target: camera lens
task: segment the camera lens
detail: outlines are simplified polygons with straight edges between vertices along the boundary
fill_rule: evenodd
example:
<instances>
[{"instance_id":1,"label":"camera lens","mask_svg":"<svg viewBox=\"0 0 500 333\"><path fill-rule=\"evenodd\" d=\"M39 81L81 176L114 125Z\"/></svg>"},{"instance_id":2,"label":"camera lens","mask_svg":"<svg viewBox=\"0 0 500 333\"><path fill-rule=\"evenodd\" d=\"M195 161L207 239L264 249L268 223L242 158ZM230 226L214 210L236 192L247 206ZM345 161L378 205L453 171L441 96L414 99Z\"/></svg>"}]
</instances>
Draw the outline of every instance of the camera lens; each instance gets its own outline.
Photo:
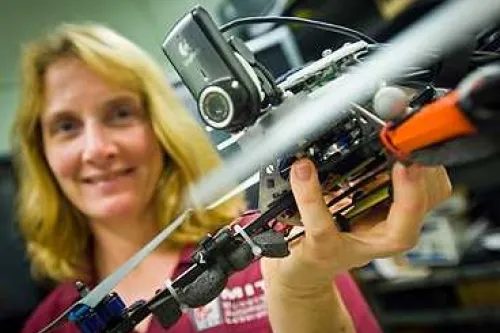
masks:
<instances>
[{"instance_id":1,"label":"camera lens","mask_svg":"<svg viewBox=\"0 0 500 333\"><path fill-rule=\"evenodd\" d=\"M223 128L231 122L234 115L234 108L233 103L228 93L223 88L216 86L208 86L201 94L199 100L199 111L204 120L211 126L215 128Z\"/></svg>"},{"instance_id":2,"label":"camera lens","mask_svg":"<svg viewBox=\"0 0 500 333\"><path fill-rule=\"evenodd\" d=\"M229 111L230 106L226 98L222 95L218 93L212 92L206 96L204 103L204 107L206 115L212 120L219 123L224 121L228 117Z\"/></svg>"}]
</instances>

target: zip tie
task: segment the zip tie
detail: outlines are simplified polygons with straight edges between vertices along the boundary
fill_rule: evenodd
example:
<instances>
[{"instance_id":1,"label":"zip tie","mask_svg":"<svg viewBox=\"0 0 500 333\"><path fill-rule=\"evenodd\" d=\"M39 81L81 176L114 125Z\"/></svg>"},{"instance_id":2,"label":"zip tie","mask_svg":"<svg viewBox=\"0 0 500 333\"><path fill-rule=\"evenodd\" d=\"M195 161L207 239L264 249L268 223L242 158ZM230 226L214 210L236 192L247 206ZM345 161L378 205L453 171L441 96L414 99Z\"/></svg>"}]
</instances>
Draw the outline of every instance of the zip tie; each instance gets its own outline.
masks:
<instances>
[{"instance_id":1,"label":"zip tie","mask_svg":"<svg viewBox=\"0 0 500 333\"><path fill-rule=\"evenodd\" d=\"M246 242L250 245L252 252L256 258L260 258L262 254L262 250L249 236L246 232L240 225L236 224L234 227L236 234L241 234L241 235Z\"/></svg>"},{"instance_id":2,"label":"zip tie","mask_svg":"<svg viewBox=\"0 0 500 333\"><path fill-rule=\"evenodd\" d=\"M180 298L177 292L173 286L172 284L172 280L171 279L167 279L165 282L165 286L168 290L172 296L177 302L178 303L181 310L182 311L189 307L188 306L181 302Z\"/></svg>"}]
</instances>

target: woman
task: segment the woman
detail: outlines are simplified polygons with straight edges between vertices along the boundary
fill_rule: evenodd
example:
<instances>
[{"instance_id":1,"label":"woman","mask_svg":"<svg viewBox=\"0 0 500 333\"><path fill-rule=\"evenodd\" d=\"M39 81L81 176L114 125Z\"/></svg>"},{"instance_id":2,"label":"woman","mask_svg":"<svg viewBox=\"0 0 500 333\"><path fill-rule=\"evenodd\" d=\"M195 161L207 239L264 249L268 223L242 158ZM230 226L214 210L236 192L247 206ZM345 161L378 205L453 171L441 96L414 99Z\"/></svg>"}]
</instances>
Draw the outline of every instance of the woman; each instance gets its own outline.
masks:
<instances>
[{"instance_id":1,"label":"woman","mask_svg":"<svg viewBox=\"0 0 500 333\"><path fill-rule=\"evenodd\" d=\"M52 279L61 283L38 308L27 323L24 332L36 332L55 318L77 298L72 280L83 280L92 286L114 271L179 213L183 189L219 163L218 157L200 128L190 119L174 96L158 67L134 44L105 27L94 25L64 25L53 33L26 48L23 60L21 102L16 118L13 155L19 171L19 208L20 220L36 275ZM324 203L313 164L306 159L293 164L291 182L307 235L292 247L292 255L281 260L261 260L262 274L258 262L233 276L219 298L205 307L188 311L168 332L271 332L270 321L275 332L351 332L377 332L380 328L345 270L365 264L374 258L400 252L414 246L424 213L450 193L450 185L444 169L396 166L393 171L395 201L386 219L374 219L372 225L357 229L352 233L338 233ZM244 201L237 197L209 211L198 212L115 288L127 305L139 299L150 299L165 280L180 273L186 267L189 250L207 233L235 219L244 211ZM150 317L135 327L138 332L160 332L160 325ZM60 327L57 332L78 332L73 323ZM266 291L264 304L263 283Z\"/></svg>"}]
</instances>

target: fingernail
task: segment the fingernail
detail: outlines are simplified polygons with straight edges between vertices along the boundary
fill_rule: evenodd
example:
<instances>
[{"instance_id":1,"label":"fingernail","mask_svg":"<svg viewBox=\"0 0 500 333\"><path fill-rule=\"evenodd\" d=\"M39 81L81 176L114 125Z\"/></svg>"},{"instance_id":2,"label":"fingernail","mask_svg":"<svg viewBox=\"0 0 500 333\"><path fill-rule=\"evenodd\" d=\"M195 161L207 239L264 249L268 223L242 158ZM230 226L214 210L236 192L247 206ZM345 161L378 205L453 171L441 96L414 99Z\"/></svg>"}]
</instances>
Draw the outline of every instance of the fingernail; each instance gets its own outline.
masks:
<instances>
[{"instance_id":1,"label":"fingernail","mask_svg":"<svg viewBox=\"0 0 500 333\"><path fill-rule=\"evenodd\" d=\"M306 181L310 179L312 174L312 168L309 161L305 160L301 160L303 161L299 161L294 170L295 175L299 181Z\"/></svg>"}]
</instances>

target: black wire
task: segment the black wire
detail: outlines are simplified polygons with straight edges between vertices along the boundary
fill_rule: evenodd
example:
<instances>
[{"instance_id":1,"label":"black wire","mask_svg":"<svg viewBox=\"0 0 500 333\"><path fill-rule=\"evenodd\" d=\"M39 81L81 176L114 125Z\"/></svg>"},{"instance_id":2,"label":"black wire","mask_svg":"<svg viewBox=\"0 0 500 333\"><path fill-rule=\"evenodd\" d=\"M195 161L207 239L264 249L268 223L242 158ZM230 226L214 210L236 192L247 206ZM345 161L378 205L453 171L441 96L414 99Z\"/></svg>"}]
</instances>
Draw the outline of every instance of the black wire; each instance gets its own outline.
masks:
<instances>
[{"instance_id":1,"label":"black wire","mask_svg":"<svg viewBox=\"0 0 500 333\"><path fill-rule=\"evenodd\" d=\"M500 55L500 53L491 51L484 51L478 50L473 52L473 56L496 56Z\"/></svg>"},{"instance_id":2,"label":"black wire","mask_svg":"<svg viewBox=\"0 0 500 333\"><path fill-rule=\"evenodd\" d=\"M280 90L277 85L274 78L264 65L257 61L255 61L255 65L262 73L266 78L271 87L272 91L272 96L269 96L270 103L273 105L276 105L282 102L282 98Z\"/></svg>"},{"instance_id":3,"label":"black wire","mask_svg":"<svg viewBox=\"0 0 500 333\"><path fill-rule=\"evenodd\" d=\"M333 32L347 36L357 40L362 40L367 42L370 44L377 44L377 42L372 38L361 32L342 26L324 22L295 17L265 16L267 17L249 17L237 19L223 25L219 29L221 33L223 33L238 26L251 24L272 23L296 23L327 31Z\"/></svg>"},{"instance_id":4,"label":"black wire","mask_svg":"<svg viewBox=\"0 0 500 333\"><path fill-rule=\"evenodd\" d=\"M480 51L487 51L491 50L492 45L493 46L500 41L500 34L498 31L494 31L491 35L484 39L486 39L486 40L479 48Z\"/></svg>"},{"instance_id":5,"label":"black wire","mask_svg":"<svg viewBox=\"0 0 500 333\"><path fill-rule=\"evenodd\" d=\"M498 60L500 60L500 54L496 54L498 55L487 55L475 56L471 58L472 62L479 62L483 63L490 62Z\"/></svg>"}]
</instances>

